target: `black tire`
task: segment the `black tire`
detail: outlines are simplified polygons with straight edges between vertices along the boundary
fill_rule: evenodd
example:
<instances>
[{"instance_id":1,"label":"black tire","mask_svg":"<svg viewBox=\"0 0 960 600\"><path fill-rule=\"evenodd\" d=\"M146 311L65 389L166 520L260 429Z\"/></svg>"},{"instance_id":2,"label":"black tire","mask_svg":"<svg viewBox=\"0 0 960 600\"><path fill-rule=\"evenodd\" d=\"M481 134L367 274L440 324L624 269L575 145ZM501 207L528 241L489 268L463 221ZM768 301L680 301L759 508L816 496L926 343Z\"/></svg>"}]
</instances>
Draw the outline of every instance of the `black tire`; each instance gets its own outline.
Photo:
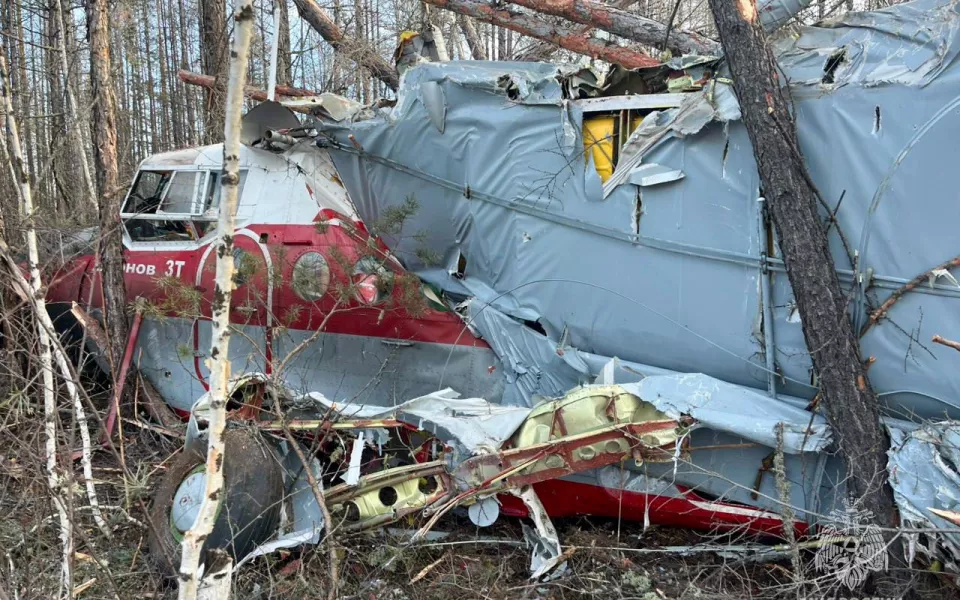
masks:
<instances>
[{"instance_id":1,"label":"black tire","mask_svg":"<svg viewBox=\"0 0 960 600\"><path fill-rule=\"evenodd\" d=\"M228 429L225 433L224 466L224 497L212 532L205 540L201 557L205 557L208 550L224 549L237 561L274 534L278 523L283 495L283 474L273 449L256 433L247 429ZM151 557L161 569L174 576L179 568L181 549L180 541L175 537L170 524L170 513L177 490L184 479L206 460L204 456L185 450L168 470L154 496L150 517L153 525L149 530L148 546Z\"/></svg>"}]
</instances>

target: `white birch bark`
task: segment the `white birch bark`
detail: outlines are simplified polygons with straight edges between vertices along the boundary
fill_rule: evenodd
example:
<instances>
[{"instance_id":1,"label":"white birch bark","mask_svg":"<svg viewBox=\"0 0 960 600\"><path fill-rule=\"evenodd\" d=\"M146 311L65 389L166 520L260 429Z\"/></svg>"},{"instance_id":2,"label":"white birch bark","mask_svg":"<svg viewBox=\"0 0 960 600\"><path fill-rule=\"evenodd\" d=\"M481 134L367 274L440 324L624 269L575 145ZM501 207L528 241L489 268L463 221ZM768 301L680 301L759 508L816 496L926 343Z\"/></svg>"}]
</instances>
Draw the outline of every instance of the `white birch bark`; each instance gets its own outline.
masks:
<instances>
[{"instance_id":1,"label":"white birch bark","mask_svg":"<svg viewBox=\"0 0 960 600\"><path fill-rule=\"evenodd\" d=\"M45 327L38 321L38 338L41 350L40 357L44 403L45 458L48 485L58 514L62 549L61 584L60 596L72 593L71 563L73 552L73 533L63 496L60 476L57 471L56 413L55 390L50 338ZM33 301L37 306L37 312L45 311L45 304L41 288L36 232L32 222L33 204L29 178L16 123L5 56L0 53L0 85L2 89L3 107L6 117L5 123L8 151L12 161L23 213L26 221L26 235L30 276L30 290Z\"/></svg>"},{"instance_id":2,"label":"white birch bark","mask_svg":"<svg viewBox=\"0 0 960 600\"><path fill-rule=\"evenodd\" d=\"M234 0L235 27L227 92L221 202L219 208L216 248L216 270L212 312L212 346L209 360L211 407L207 429L208 435L205 491L197 519L192 528L183 535L179 595L180 600L196 600L198 588L198 573L203 542L213 529L223 486L223 460L225 416L230 368L228 357L230 304L234 283L233 241L238 191L241 117L243 95L254 16L252 0Z\"/></svg>"},{"instance_id":3,"label":"white birch bark","mask_svg":"<svg viewBox=\"0 0 960 600\"><path fill-rule=\"evenodd\" d=\"M88 201L95 213L99 205L91 172L84 145L84 141L80 124L76 100L69 76L68 56L66 46L66 38L67 32L61 0L56 0L56 18L60 21L57 25L60 33L58 37L58 53L60 57L62 74L64 78L64 87L66 94L68 117L65 121L68 125L68 134L74 143L74 153L81 164L84 188Z\"/></svg>"},{"instance_id":4,"label":"white birch bark","mask_svg":"<svg viewBox=\"0 0 960 600\"><path fill-rule=\"evenodd\" d=\"M208 572L204 574L202 581L198 584L198 591L197 600L228 600L231 589L231 584L233 569L233 564L232 559L224 551L219 551L219 555L216 560L217 564L211 567Z\"/></svg>"}]
</instances>

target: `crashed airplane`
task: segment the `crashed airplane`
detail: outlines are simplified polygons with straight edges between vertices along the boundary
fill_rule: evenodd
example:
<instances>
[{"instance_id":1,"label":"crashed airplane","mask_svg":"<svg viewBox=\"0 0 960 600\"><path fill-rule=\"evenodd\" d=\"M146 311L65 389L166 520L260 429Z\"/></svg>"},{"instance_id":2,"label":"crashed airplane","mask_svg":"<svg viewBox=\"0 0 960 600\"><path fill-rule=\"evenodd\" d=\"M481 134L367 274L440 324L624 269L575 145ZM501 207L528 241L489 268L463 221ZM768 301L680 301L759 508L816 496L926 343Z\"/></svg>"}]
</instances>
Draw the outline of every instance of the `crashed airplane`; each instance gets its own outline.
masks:
<instances>
[{"instance_id":1,"label":"crashed airplane","mask_svg":"<svg viewBox=\"0 0 960 600\"><path fill-rule=\"evenodd\" d=\"M555 64L488 62L421 63L407 68L394 106L364 107L327 95L311 102L313 116L301 121L267 103L253 110L241 161L231 359L235 393L226 453L227 505L208 544L226 546L241 560L281 547L318 541L324 525L313 484L320 486L339 528L358 531L418 515L421 535L452 508L464 507L476 525L489 525L502 515L533 518L536 529L532 572L542 575L562 558L550 517L596 515L706 529L741 528L758 534L811 533L845 508L844 465L833 453L830 427L810 403L817 389L794 300L765 210L751 147L721 59L686 55L653 68L611 71L601 80L590 70ZM958 0L920 0L779 31L774 47L789 84L804 158L830 213L830 240L841 283L850 291L850 310L891 437L889 468L902 523L926 530L955 526L948 518L960 503L957 445L960 392L956 350L927 342L933 333L960 336L960 286L948 269L960 261L955 231L960 215L951 173L960 123ZM142 163L123 207L127 294L152 303L134 338L138 370L189 423L187 451L169 471L154 500L155 553L172 552L196 515L202 483L214 234L222 145L154 155ZM69 262L48 292L64 322L74 301L95 314L102 303L93 255ZM960 537L948 532L910 534L910 556L958 570ZM778 490L771 464L783 452L787 491Z\"/></svg>"}]
</instances>

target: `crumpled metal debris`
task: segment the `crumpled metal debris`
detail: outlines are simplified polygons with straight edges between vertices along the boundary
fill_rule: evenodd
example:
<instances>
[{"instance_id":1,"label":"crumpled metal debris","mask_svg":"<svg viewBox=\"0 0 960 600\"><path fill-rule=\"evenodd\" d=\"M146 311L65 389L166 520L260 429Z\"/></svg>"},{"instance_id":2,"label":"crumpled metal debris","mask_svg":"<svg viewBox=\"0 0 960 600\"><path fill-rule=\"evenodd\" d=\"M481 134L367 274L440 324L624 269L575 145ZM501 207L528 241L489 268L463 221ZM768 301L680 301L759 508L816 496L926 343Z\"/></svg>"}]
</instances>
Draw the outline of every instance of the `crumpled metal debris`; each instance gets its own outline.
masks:
<instances>
[{"instance_id":1,"label":"crumpled metal debris","mask_svg":"<svg viewBox=\"0 0 960 600\"><path fill-rule=\"evenodd\" d=\"M526 418L530 412L529 408L493 404L485 400L473 398L462 398L450 387L431 394L403 402L393 407L337 403L316 392L307 393L307 397L318 405L336 412L341 417L351 419L378 419L393 417L407 421L424 431L429 431L441 439L454 441L470 454L496 450L507 440Z\"/></svg>"},{"instance_id":2,"label":"crumpled metal debris","mask_svg":"<svg viewBox=\"0 0 960 600\"><path fill-rule=\"evenodd\" d=\"M889 481L904 525L917 528L942 528L948 531L934 535L911 532L906 533L908 560L919 554L931 560L943 560L947 568L956 573L960 568L960 534L956 533L957 524L947 517L960 509L960 421L947 421L927 424L912 432L888 426L891 442L888 458Z\"/></svg>"},{"instance_id":3,"label":"crumpled metal debris","mask_svg":"<svg viewBox=\"0 0 960 600\"><path fill-rule=\"evenodd\" d=\"M782 448L785 453L817 452L826 449L832 441L831 430L825 418L782 400L774 400L760 392L732 384L701 374L648 376L637 383L622 385L624 389L650 402L667 414L675 418L685 415L693 417L700 427L732 433L771 448L778 447L778 430L782 429Z\"/></svg>"},{"instance_id":4,"label":"crumpled metal debris","mask_svg":"<svg viewBox=\"0 0 960 600\"><path fill-rule=\"evenodd\" d=\"M684 450L680 431L684 418L673 419L619 386L590 386L573 390L562 398L532 408L495 405L481 399L462 399L448 389L387 408L333 402L317 392L299 396L290 390L279 389L263 374L248 374L231 381L233 394L246 385L268 386L284 405L297 408L297 419L277 422L258 420L254 414L246 413L261 430L337 431L353 441L343 440L340 463L346 464L344 482L323 490L325 501L347 531L380 527L420 512L429 518L416 537L426 534L438 518L455 506L495 501L497 493L516 494L527 507L536 526L531 565L534 578L555 570L564 560L556 531L532 484L633 458L638 462L669 460ZM292 492L287 505L292 511L275 539L260 546L242 562L281 548L318 540L323 521L304 472L284 439L278 449ZM419 449L408 448L408 460L396 466L381 448L383 442L367 432L391 429L432 433L441 445L422 440ZM199 448L206 429L199 427L209 410L209 393L198 400L191 414L187 446ZM361 473L361 457L367 448L376 449L385 461L383 470ZM321 480L318 462L311 458L314 478Z\"/></svg>"}]
</instances>

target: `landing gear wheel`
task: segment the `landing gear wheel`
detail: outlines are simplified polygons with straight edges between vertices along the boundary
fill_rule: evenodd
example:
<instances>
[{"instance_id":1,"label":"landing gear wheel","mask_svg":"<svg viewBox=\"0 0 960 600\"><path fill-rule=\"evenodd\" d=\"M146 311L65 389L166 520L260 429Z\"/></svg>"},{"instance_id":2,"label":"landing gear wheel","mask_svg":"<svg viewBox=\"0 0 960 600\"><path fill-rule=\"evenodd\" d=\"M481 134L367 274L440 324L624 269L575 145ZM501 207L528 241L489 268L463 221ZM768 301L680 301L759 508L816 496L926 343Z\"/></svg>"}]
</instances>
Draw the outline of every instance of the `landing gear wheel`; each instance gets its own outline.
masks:
<instances>
[{"instance_id":1,"label":"landing gear wheel","mask_svg":"<svg viewBox=\"0 0 960 600\"><path fill-rule=\"evenodd\" d=\"M257 433L247 429L230 429L225 432L224 465L224 493L212 532L204 542L202 557L208 550L223 549L237 561L268 539L276 531L283 497L283 474L273 450ZM153 526L149 532L148 545L151 557L156 564L171 575L176 575L180 560L183 535L192 525L197 517L205 483L205 457L185 449L168 470L154 496L151 518Z\"/></svg>"}]
</instances>

